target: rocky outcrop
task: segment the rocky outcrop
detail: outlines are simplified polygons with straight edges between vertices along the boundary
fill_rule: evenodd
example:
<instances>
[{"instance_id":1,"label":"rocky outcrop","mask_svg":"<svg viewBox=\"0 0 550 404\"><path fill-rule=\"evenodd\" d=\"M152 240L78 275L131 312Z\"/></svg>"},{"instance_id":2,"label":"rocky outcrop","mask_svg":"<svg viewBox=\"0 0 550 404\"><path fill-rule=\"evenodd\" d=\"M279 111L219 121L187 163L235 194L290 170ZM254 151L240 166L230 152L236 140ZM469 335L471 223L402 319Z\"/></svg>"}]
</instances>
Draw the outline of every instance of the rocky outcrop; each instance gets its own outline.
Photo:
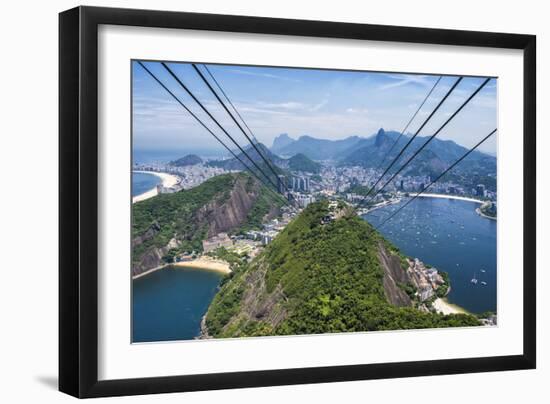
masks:
<instances>
[{"instance_id":1,"label":"rocky outcrop","mask_svg":"<svg viewBox=\"0 0 550 404\"><path fill-rule=\"evenodd\" d=\"M376 136L375 141L375 146L377 147L381 147L382 145L390 140L388 136L386 134L384 130L385 129L380 128Z\"/></svg>"},{"instance_id":2,"label":"rocky outcrop","mask_svg":"<svg viewBox=\"0 0 550 404\"><path fill-rule=\"evenodd\" d=\"M160 230L160 225L156 222L154 222L143 235L136 237L132 240L132 248L136 247L153 238Z\"/></svg>"},{"instance_id":3,"label":"rocky outcrop","mask_svg":"<svg viewBox=\"0 0 550 404\"><path fill-rule=\"evenodd\" d=\"M286 311L278 304L285 300L285 296L280 285L279 285L269 294L266 289L265 277L267 270L267 266L260 262L260 267L258 271L252 272L247 275L246 282L247 287L243 295L242 304L242 311L249 319L253 319L257 321L262 321L270 325L274 328L286 318Z\"/></svg>"},{"instance_id":4,"label":"rocky outcrop","mask_svg":"<svg viewBox=\"0 0 550 404\"><path fill-rule=\"evenodd\" d=\"M162 248L158 248L154 247L150 249L142 255L138 263L134 264L132 268L132 276L138 275L146 271L160 266L164 264L163 258L170 250L179 246L180 242L173 237L168 244Z\"/></svg>"},{"instance_id":5,"label":"rocky outcrop","mask_svg":"<svg viewBox=\"0 0 550 404\"><path fill-rule=\"evenodd\" d=\"M200 332L199 336L195 337L195 339L209 339L213 338L213 337L209 335L208 328L206 324L206 315L203 315L202 319L201 317L200 328Z\"/></svg>"},{"instance_id":6,"label":"rocky outcrop","mask_svg":"<svg viewBox=\"0 0 550 404\"><path fill-rule=\"evenodd\" d=\"M281 150L296 141L290 137L287 133L282 133L275 138L272 145L271 150L276 153L280 150Z\"/></svg>"},{"instance_id":7,"label":"rocky outcrop","mask_svg":"<svg viewBox=\"0 0 550 404\"><path fill-rule=\"evenodd\" d=\"M237 227L243 223L258 196L258 186L254 186L247 191L246 180L237 180L230 192L229 198L222 203L218 200L212 201L199 210L197 214L197 221L200 223L208 223L208 228L207 237L211 237L221 232L228 232Z\"/></svg>"},{"instance_id":8,"label":"rocky outcrop","mask_svg":"<svg viewBox=\"0 0 550 404\"><path fill-rule=\"evenodd\" d=\"M168 251L167 247L159 248L154 247L150 249L140 257L139 261L132 266L132 276L135 276L154 268L161 266L163 263L162 258Z\"/></svg>"},{"instance_id":9,"label":"rocky outcrop","mask_svg":"<svg viewBox=\"0 0 550 404\"><path fill-rule=\"evenodd\" d=\"M238 315L234 316L223 328L222 333L232 328L239 327L245 327L249 324L253 324L260 322L266 327L274 329L287 318L289 314L284 305L287 299L282 289L281 285L277 285L273 291L268 292L266 285L266 276L269 266L261 259L255 263L255 269L244 275L243 286L243 291ZM210 337L205 315L201 324L201 339L212 338Z\"/></svg>"},{"instance_id":10,"label":"rocky outcrop","mask_svg":"<svg viewBox=\"0 0 550 404\"><path fill-rule=\"evenodd\" d=\"M410 280L409 276L406 270L402 268L400 257L389 252L382 243L380 243L378 252L380 265L382 266L384 272L383 281L383 285L386 297L391 304L403 307L408 306L412 306L412 302L407 294L399 285L407 284Z\"/></svg>"}]
</instances>

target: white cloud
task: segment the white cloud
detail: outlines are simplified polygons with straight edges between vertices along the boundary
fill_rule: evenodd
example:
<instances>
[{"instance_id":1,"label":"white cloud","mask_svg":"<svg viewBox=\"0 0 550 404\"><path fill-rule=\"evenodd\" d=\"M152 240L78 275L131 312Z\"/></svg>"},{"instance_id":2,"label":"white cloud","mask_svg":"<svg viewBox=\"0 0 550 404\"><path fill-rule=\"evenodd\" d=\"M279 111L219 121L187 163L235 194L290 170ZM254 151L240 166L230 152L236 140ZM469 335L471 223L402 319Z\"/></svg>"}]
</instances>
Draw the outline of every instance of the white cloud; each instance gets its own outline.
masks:
<instances>
[{"instance_id":1,"label":"white cloud","mask_svg":"<svg viewBox=\"0 0 550 404\"><path fill-rule=\"evenodd\" d=\"M326 99L316 104L309 108L309 109L311 112L315 112L319 110L324 107L324 106L328 104L328 99Z\"/></svg>"},{"instance_id":2,"label":"white cloud","mask_svg":"<svg viewBox=\"0 0 550 404\"><path fill-rule=\"evenodd\" d=\"M386 90L403 86L410 84L416 84L420 85L425 86L432 84L432 76L418 75L401 74L397 75L391 74L385 74L384 76L395 81L381 86L380 85L379 90Z\"/></svg>"},{"instance_id":3,"label":"white cloud","mask_svg":"<svg viewBox=\"0 0 550 404\"><path fill-rule=\"evenodd\" d=\"M291 78L283 76L276 75L268 73L261 73L244 70L238 69L232 69L227 71L229 72L242 75L254 76L257 77L273 79L278 80L294 82L298 83L302 81L300 80Z\"/></svg>"},{"instance_id":4,"label":"white cloud","mask_svg":"<svg viewBox=\"0 0 550 404\"><path fill-rule=\"evenodd\" d=\"M285 102L275 103L271 103L259 102L258 105L265 108L281 109L290 110L297 110L306 109L307 105L299 102L291 101L287 101Z\"/></svg>"},{"instance_id":5,"label":"white cloud","mask_svg":"<svg viewBox=\"0 0 550 404\"><path fill-rule=\"evenodd\" d=\"M366 108L347 108L346 111L347 113L352 114L366 114L370 111Z\"/></svg>"}]
</instances>

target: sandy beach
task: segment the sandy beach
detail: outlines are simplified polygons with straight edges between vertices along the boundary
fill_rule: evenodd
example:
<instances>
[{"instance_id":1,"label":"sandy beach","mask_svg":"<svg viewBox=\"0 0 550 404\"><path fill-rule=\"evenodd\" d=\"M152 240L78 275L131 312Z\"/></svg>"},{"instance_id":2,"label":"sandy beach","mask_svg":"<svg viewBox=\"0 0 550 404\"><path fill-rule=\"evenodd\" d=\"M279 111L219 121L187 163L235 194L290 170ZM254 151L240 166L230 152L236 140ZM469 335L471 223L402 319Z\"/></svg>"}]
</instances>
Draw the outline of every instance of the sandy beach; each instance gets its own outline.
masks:
<instances>
[{"instance_id":1,"label":"sandy beach","mask_svg":"<svg viewBox=\"0 0 550 404\"><path fill-rule=\"evenodd\" d=\"M156 187L148 191L134 197L133 196L132 203L134 203L139 202L153 197L157 195L158 193L157 189Z\"/></svg>"},{"instance_id":2,"label":"sandy beach","mask_svg":"<svg viewBox=\"0 0 550 404\"><path fill-rule=\"evenodd\" d=\"M133 280L140 278L162 269L172 266L207 270L220 272L224 274L229 274L233 271L230 268L230 264L222 260L218 260L207 257L201 257L190 261L178 262L164 265L150 269L149 270L138 275L132 276Z\"/></svg>"},{"instance_id":3,"label":"sandy beach","mask_svg":"<svg viewBox=\"0 0 550 404\"><path fill-rule=\"evenodd\" d=\"M202 257L189 261L178 262L171 265L177 266L217 271L222 273L227 274L231 273L230 265L226 261L213 259L209 257Z\"/></svg>"},{"instance_id":4,"label":"sandy beach","mask_svg":"<svg viewBox=\"0 0 550 404\"><path fill-rule=\"evenodd\" d=\"M179 179L177 176L170 174L161 172L145 171L133 171L137 173L142 173L154 175L162 179L162 187L169 188L179 183ZM134 203L148 199L157 195L158 192L156 187L152 189L134 197L133 196L132 202Z\"/></svg>"},{"instance_id":5,"label":"sandy beach","mask_svg":"<svg viewBox=\"0 0 550 404\"><path fill-rule=\"evenodd\" d=\"M436 311L443 314L468 314L468 312L464 309L458 306L448 302L445 298L437 298L432 304Z\"/></svg>"}]
</instances>

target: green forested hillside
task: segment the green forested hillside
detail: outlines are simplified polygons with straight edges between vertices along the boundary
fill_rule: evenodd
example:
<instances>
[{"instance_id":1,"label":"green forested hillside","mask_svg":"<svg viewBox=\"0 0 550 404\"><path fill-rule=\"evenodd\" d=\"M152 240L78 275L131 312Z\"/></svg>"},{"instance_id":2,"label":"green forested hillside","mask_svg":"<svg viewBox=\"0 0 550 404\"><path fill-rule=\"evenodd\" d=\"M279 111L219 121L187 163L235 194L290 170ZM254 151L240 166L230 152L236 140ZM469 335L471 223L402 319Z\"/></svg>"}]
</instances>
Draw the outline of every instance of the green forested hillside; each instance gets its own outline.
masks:
<instances>
[{"instance_id":1,"label":"green forested hillside","mask_svg":"<svg viewBox=\"0 0 550 404\"><path fill-rule=\"evenodd\" d=\"M310 205L251 263L240 267L229 281L225 283L209 308L206 319L209 334L215 337L233 337L263 335L311 334L320 333L480 325L475 317L467 315L445 315L423 312L413 307L397 307L389 304L385 296L382 281L384 274L379 259L378 249L383 245L392 248L391 244L373 231L369 224L354 215L347 215L328 224L321 224L323 218L328 212L328 204L324 202Z\"/></svg>"},{"instance_id":2,"label":"green forested hillside","mask_svg":"<svg viewBox=\"0 0 550 404\"><path fill-rule=\"evenodd\" d=\"M258 227L266 214L282 205L280 198L268 190L251 176L245 173L218 175L191 189L169 194L161 194L149 199L133 204L132 213L132 253L134 274L161 264L160 259L168 260L175 254L187 251L202 251L202 240L207 239L208 233L229 232Z\"/></svg>"},{"instance_id":3,"label":"green forested hillside","mask_svg":"<svg viewBox=\"0 0 550 404\"><path fill-rule=\"evenodd\" d=\"M314 161L310 159L302 153L298 153L292 157L288 160L289 164L289 169L292 171L300 171L314 173L314 174L319 173L321 168L321 164Z\"/></svg>"},{"instance_id":4,"label":"green forested hillside","mask_svg":"<svg viewBox=\"0 0 550 404\"><path fill-rule=\"evenodd\" d=\"M204 162L203 161L200 157L195 154L188 154L188 155L170 162L170 165L178 167L183 167L187 166L200 164Z\"/></svg>"},{"instance_id":5,"label":"green forested hillside","mask_svg":"<svg viewBox=\"0 0 550 404\"><path fill-rule=\"evenodd\" d=\"M178 233L186 242L184 248L199 249L206 229L196 223L192 219L197 210L212 200L216 200L221 203L228 198L235 179L232 175L224 175L215 177L192 189L171 194L161 194L133 205L132 214L132 238L142 237L151 229L159 230L151 238L134 248L133 254L135 258L139 257L141 252L151 246L164 247Z\"/></svg>"}]
</instances>

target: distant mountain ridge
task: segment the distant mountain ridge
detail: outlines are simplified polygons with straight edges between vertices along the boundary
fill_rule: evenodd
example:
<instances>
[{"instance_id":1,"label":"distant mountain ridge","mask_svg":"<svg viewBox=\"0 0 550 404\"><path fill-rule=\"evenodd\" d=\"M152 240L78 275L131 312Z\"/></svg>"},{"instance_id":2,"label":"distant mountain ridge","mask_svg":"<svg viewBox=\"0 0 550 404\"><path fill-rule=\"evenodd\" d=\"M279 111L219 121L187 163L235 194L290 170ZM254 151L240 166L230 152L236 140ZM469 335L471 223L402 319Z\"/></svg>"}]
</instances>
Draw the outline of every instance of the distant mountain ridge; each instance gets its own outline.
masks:
<instances>
[{"instance_id":1,"label":"distant mountain ridge","mask_svg":"<svg viewBox=\"0 0 550 404\"><path fill-rule=\"evenodd\" d=\"M398 132L386 132L381 128L374 138L374 142L360 144L350 153L339 159L339 165L356 165L371 168L378 167L385 156L384 166L388 165L399 153L410 139L410 135L404 135L394 144L399 136ZM466 153L468 149L450 140L442 140L435 137L414 159L404 170L402 174L411 175L429 175L434 176L438 175ZM496 173L496 158L478 151L474 151L457 167L455 171L471 172ZM417 136L402 155L395 167L395 170L408 160L427 141L429 137Z\"/></svg>"},{"instance_id":2,"label":"distant mountain ridge","mask_svg":"<svg viewBox=\"0 0 550 404\"><path fill-rule=\"evenodd\" d=\"M284 168L288 166L287 160L280 157L274 153L262 143L256 143L256 146L261 153L268 161L273 162L276 166ZM221 167L228 170L244 170L245 168L241 162L235 157L227 159L210 161L208 164L214 166ZM261 164L265 165L264 160L252 145L249 145L242 148L250 158L259 165ZM248 157L241 152L237 150L236 154L244 163L253 168L253 166Z\"/></svg>"},{"instance_id":3,"label":"distant mountain ridge","mask_svg":"<svg viewBox=\"0 0 550 404\"><path fill-rule=\"evenodd\" d=\"M169 164L173 166L180 167L186 166L195 165L203 163L203 161L200 157L195 154L189 154L185 156L176 160L170 162Z\"/></svg>"},{"instance_id":4,"label":"distant mountain ridge","mask_svg":"<svg viewBox=\"0 0 550 404\"><path fill-rule=\"evenodd\" d=\"M280 174L285 174L284 170L299 171L318 173L322 165L302 154L298 153L287 159L278 156L261 143L257 143L256 146L267 160L272 163L273 168ZM224 160L211 161L207 164L214 166L223 168L227 170L244 170L245 168L241 162L235 158L231 158ZM265 162L253 146L250 145L244 148L247 155L271 177L271 171L265 166ZM236 155L252 169L256 169L247 157L241 152Z\"/></svg>"},{"instance_id":5,"label":"distant mountain ridge","mask_svg":"<svg viewBox=\"0 0 550 404\"><path fill-rule=\"evenodd\" d=\"M284 134L278 136L274 141L272 151L281 155L288 156L292 156L296 154L301 153L313 160L329 160L333 159L340 153L352 147L363 139L357 136L353 136L339 140L335 140L321 139L306 135L299 137L296 141ZM285 146L280 147L281 143ZM290 138L291 142L288 141Z\"/></svg>"},{"instance_id":6,"label":"distant mountain ridge","mask_svg":"<svg viewBox=\"0 0 550 404\"><path fill-rule=\"evenodd\" d=\"M385 157L384 164L389 164L410 139L410 135L404 135L400 137L398 142L393 146L400 133L395 131L385 131L382 127L376 134L369 137L352 136L339 140L318 139L310 136L302 136L296 141L286 135L282 138L284 146L277 149L280 154L292 156L298 154L302 154L313 160L335 160L339 166L361 166L367 168L377 168ZM469 150L459 145L453 141L434 138L402 173L409 175L438 175ZM482 176L489 174L496 174L496 157L478 151L474 151L453 171L473 173ZM410 145L400 158L399 162L403 163L427 141L429 137L419 136L412 141ZM274 140L274 145L281 145L280 136ZM396 169L401 165L397 164ZM288 142L289 138L293 142Z\"/></svg>"},{"instance_id":7,"label":"distant mountain ridge","mask_svg":"<svg viewBox=\"0 0 550 404\"><path fill-rule=\"evenodd\" d=\"M288 161L288 166L291 171L299 171L308 172L316 174L320 172L321 164L312 160L302 153L298 153L290 158Z\"/></svg>"},{"instance_id":8,"label":"distant mountain ridge","mask_svg":"<svg viewBox=\"0 0 550 404\"><path fill-rule=\"evenodd\" d=\"M276 153L295 141L294 139L290 138L288 134L287 133L283 133L278 136L274 139L273 144L271 148L272 151Z\"/></svg>"}]
</instances>

